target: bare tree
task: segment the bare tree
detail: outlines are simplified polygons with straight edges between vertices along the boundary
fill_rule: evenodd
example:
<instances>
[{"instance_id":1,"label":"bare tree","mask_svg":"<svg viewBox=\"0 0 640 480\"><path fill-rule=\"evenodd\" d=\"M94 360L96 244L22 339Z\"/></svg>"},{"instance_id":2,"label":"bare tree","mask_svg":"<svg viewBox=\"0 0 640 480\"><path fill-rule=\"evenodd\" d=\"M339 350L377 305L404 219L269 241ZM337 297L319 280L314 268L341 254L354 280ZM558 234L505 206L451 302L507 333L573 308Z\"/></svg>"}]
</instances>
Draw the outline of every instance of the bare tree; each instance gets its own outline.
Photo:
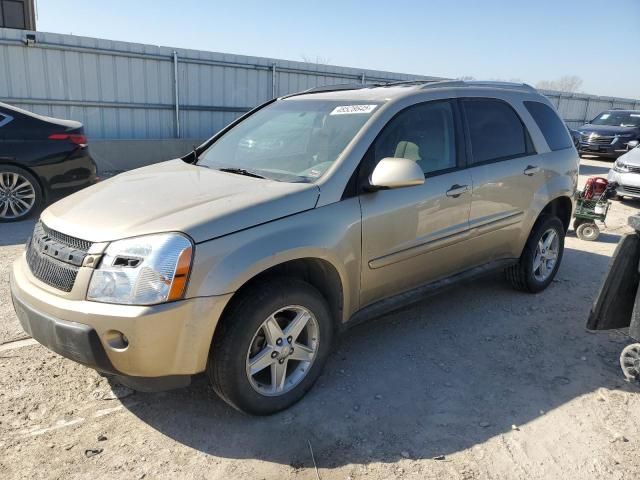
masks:
<instances>
[{"instance_id":1,"label":"bare tree","mask_svg":"<svg viewBox=\"0 0 640 480\"><path fill-rule=\"evenodd\" d=\"M573 75L566 75L554 80L544 80L540 81L536 84L536 88L540 89L549 90L553 90L565 92L578 92L582 85L583 81L579 76Z\"/></svg>"},{"instance_id":2,"label":"bare tree","mask_svg":"<svg viewBox=\"0 0 640 480\"><path fill-rule=\"evenodd\" d=\"M320 65L328 65L330 61L330 57L326 57L316 56L315 59L305 54L301 54L301 59L302 57L303 62L315 64Z\"/></svg>"},{"instance_id":3,"label":"bare tree","mask_svg":"<svg viewBox=\"0 0 640 480\"><path fill-rule=\"evenodd\" d=\"M475 77L469 75L466 75L458 77L457 76L456 80L467 81L471 81L476 80Z\"/></svg>"}]
</instances>

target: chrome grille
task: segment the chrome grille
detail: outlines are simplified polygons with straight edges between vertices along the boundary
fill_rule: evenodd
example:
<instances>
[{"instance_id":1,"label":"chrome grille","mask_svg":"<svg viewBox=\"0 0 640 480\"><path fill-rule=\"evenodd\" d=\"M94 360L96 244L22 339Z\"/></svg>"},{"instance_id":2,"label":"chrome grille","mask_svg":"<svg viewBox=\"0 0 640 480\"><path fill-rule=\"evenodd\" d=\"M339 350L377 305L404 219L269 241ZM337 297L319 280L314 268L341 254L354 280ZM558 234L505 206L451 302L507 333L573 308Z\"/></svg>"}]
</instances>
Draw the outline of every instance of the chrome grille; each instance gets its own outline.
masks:
<instances>
[{"instance_id":1,"label":"chrome grille","mask_svg":"<svg viewBox=\"0 0 640 480\"><path fill-rule=\"evenodd\" d=\"M640 187L632 186L622 185L620 189L621 190L625 191L632 194L640 195Z\"/></svg>"},{"instance_id":2,"label":"chrome grille","mask_svg":"<svg viewBox=\"0 0 640 480\"><path fill-rule=\"evenodd\" d=\"M26 259L32 274L41 281L62 291L70 292L74 285L77 274L87 252L91 246L91 242L78 239L50 229L39 221L35 227L27 248Z\"/></svg>"},{"instance_id":3,"label":"chrome grille","mask_svg":"<svg viewBox=\"0 0 640 480\"><path fill-rule=\"evenodd\" d=\"M612 143L614 136L597 136L593 137L589 134L585 135L584 134L580 136L580 141L584 143L594 144L599 145L608 145Z\"/></svg>"},{"instance_id":4,"label":"chrome grille","mask_svg":"<svg viewBox=\"0 0 640 480\"><path fill-rule=\"evenodd\" d=\"M70 247L87 252L93 243L73 237L51 229L44 224L40 222L38 222L45 234L56 241Z\"/></svg>"}]
</instances>

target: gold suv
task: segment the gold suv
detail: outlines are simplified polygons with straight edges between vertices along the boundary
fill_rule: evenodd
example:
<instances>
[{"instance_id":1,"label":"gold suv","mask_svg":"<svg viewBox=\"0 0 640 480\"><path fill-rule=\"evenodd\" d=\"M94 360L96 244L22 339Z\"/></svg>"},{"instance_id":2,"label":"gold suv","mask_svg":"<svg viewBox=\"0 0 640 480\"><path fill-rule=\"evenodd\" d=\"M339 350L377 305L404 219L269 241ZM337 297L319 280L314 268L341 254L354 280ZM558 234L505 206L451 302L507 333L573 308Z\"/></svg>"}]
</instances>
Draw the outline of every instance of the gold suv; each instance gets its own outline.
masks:
<instances>
[{"instance_id":1,"label":"gold suv","mask_svg":"<svg viewBox=\"0 0 640 480\"><path fill-rule=\"evenodd\" d=\"M521 291L539 292L548 286L559 268L577 180L579 158L568 132L549 101L528 85L487 82L444 81L320 88L266 102L227 127L185 157L124 173L57 202L44 211L23 254L13 265L11 284L14 306L24 329L42 344L62 355L116 377L140 391L185 386L194 374L206 372L216 392L237 410L266 415L285 408L301 398L319 376L337 334L350 324L420 299L443 285L497 268L504 269L510 282Z\"/></svg>"}]
</instances>

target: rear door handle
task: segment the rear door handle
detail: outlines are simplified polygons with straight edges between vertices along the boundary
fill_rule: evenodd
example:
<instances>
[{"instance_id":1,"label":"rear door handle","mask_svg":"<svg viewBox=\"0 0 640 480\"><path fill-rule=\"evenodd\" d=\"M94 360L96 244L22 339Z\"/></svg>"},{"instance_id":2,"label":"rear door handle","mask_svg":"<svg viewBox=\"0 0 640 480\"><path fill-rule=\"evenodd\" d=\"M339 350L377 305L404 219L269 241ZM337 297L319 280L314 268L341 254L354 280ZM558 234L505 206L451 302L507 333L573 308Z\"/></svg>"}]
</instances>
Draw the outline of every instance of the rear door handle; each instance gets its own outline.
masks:
<instances>
[{"instance_id":1,"label":"rear door handle","mask_svg":"<svg viewBox=\"0 0 640 480\"><path fill-rule=\"evenodd\" d=\"M528 176L532 176L540 172L540 168L537 166L528 165L525 169L523 173Z\"/></svg>"},{"instance_id":2,"label":"rear door handle","mask_svg":"<svg viewBox=\"0 0 640 480\"><path fill-rule=\"evenodd\" d=\"M446 194L448 197L452 197L456 198L468 191L468 185L463 185L453 184L447 192L446 190Z\"/></svg>"}]
</instances>

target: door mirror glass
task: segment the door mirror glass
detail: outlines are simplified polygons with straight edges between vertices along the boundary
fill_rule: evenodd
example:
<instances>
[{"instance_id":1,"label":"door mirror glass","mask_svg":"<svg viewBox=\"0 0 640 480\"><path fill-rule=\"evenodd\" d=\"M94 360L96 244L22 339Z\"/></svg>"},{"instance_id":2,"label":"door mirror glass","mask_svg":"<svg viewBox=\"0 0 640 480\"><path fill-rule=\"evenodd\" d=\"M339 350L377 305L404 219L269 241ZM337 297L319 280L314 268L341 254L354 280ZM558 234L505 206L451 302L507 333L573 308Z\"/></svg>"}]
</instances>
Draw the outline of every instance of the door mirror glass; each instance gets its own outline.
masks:
<instances>
[{"instance_id":1,"label":"door mirror glass","mask_svg":"<svg viewBox=\"0 0 640 480\"><path fill-rule=\"evenodd\" d=\"M370 185L376 188L400 188L424 184L425 179L423 171L416 161L404 158L388 157L379 161L370 178Z\"/></svg>"}]
</instances>

